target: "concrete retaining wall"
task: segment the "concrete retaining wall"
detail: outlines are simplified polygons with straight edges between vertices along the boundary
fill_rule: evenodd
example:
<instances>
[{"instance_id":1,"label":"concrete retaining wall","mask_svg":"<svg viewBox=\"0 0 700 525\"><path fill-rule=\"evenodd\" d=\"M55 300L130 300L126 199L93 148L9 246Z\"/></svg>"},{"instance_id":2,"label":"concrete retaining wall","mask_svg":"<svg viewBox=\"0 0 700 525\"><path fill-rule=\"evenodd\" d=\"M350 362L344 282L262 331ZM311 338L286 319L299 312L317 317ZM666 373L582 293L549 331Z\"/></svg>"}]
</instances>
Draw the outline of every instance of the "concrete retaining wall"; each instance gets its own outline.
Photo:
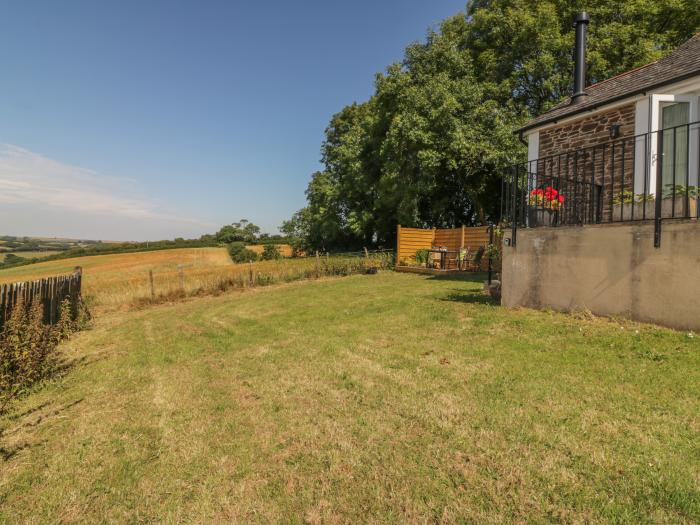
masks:
<instances>
[{"instance_id":1,"label":"concrete retaining wall","mask_svg":"<svg viewBox=\"0 0 700 525\"><path fill-rule=\"evenodd\" d=\"M503 247L502 292L502 304L507 306L548 307L560 310L588 309L594 313L602 315L620 315L638 320L660 324L680 329L700 330L700 223L696 221L670 222L663 223L661 248L654 248L653 241L654 226L652 222L578 227L519 229L517 233L517 247Z\"/></svg>"}]
</instances>

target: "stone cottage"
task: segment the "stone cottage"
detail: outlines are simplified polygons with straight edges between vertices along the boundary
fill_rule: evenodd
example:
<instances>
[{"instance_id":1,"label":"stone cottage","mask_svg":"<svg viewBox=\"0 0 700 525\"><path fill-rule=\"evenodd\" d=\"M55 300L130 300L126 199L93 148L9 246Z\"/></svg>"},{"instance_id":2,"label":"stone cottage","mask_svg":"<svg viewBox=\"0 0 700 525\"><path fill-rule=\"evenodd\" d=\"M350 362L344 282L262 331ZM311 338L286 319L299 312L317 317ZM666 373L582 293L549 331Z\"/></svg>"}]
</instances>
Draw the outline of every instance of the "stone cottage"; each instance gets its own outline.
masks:
<instances>
[{"instance_id":1,"label":"stone cottage","mask_svg":"<svg viewBox=\"0 0 700 525\"><path fill-rule=\"evenodd\" d=\"M660 60L586 87L585 82L587 13L581 13L575 17L576 36L574 92L568 99L527 123L519 132L528 149L527 163L514 167L504 178L502 206L503 223L507 226L503 256L503 303L510 306L549 307L566 310L584 308L600 314L622 315L681 328L700 329L700 317L695 306L700 278L700 195L697 184L700 165L700 33Z\"/></svg>"}]
</instances>

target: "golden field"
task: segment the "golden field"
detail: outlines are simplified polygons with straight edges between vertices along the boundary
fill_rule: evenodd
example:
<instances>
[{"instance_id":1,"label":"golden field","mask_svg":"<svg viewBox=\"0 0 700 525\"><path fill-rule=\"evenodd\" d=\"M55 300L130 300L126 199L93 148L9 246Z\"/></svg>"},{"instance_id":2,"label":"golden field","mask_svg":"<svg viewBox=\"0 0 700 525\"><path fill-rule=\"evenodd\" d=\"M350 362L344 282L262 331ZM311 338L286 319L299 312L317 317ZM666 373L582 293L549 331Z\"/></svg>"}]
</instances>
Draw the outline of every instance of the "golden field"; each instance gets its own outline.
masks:
<instances>
[{"instance_id":1,"label":"golden field","mask_svg":"<svg viewBox=\"0 0 700 525\"><path fill-rule=\"evenodd\" d=\"M250 264L233 264L225 248L184 248L155 251L91 256L44 262L0 270L0 284L32 280L55 275L70 273L78 266L83 267L83 296L89 299L93 306L110 307L132 304L153 299L209 293L250 286L251 275L256 286L317 276L347 274L362 270L366 265L376 266L387 265L385 260L339 257L321 257L317 267L316 258L299 258L257 262ZM155 298L152 296L149 271L153 272Z\"/></svg>"},{"instance_id":2,"label":"golden field","mask_svg":"<svg viewBox=\"0 0 700 525\"><path fill-rule=\"evenodd\" d=\"M51 261L12 268L0 271L0 283L5 283L30 280L72 272L76 266L81 266L84 272L83 287L83 295L94 298L98 304L119 304L150 295L149 270L153 270L156 292L164 292L170 289L169 281L173 279L179 281L178 268L182 264L183 273L188 277L203 270L210 272L216 269L233 266L225 248L186 248L182 249L91 256ZM192 279L185 279L185 285Z\"/></svg>"},{"instance_id":3,"label":"golden field","mask_svg":"<svg viewBox=\"0 0 700 525\"><path fill-rule=\"evenodd\" d=\"M291 257L295 254L292 246L288 244L278 244L274 246L276 246L280 253L284 257ZM264 251L264 245L247 245L246 248L247 249L254 252L258 255L262 255Z\"/></svg>"}]
</instances>

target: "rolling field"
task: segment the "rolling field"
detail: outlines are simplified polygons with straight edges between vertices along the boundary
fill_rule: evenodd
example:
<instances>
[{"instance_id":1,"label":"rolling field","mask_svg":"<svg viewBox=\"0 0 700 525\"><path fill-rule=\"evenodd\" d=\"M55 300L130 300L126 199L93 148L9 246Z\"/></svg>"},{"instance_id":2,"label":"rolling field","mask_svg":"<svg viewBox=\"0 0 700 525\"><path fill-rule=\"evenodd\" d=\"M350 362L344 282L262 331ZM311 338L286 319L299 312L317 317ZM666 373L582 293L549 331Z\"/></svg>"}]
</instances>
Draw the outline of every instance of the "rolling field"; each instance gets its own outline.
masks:
<instances>
[{"instance_id":1,"label":"rolling field","mask_svg":"<svg viewBox=\"0 0 700 525\"><path fill-rule=\"evenodd\" d=\"M93 329L76 335L62 349L74 365L68 374L18 402L0 421L0 522L27 523L628 523L696 523L700 522L700 341L688 334L629 322L498 307L480 293L481 280L457 280L384 272L374 276L365 275L277 286L122 312L117 310L97 319Z\"/></svg>"},{"instance_id":2,"label":"rolling field","mask_svg":"<svg viewBox=\"0 0 700 525\"><path fill-rule=\"evenodd\" d=\"M234 266L224 248L192 248L81 257L46 262L0 270L0 283L30 280L60 274L72 272L76 266L81 266L84 272L83 293L86 297L91 297L100 305L113 305L124 304L140 297L147 297L150 293L149 270L153 270L157 293L166 293L179 286L179 264L183 267L186 285L194 286L202 279L202 275L214 273L218 270Z\"/></svg>"},{"instance_id":3,"label":"rolling field","mask_svg":"<svg viewBox=\"0 0 700 525\"><path fill-rule=\"evenodd\" d=\"M72 272L78 264L83 268L83 296L88 298L90 305L100 308L119 307L145 301L151 298L151 289L149 271L153 271L155 296L159 298L217 293L235 287L246 287L252 275L256 284L267 284L291 281L307 277L351 273L361 268L367 262L357 258L339 257L320 257L318 274L316 274L316 258L298 258L254 262L252 267L248 264L233 264L225 248L186 248L84 257L46 262L0 270L0 284L33 279ZM374 265L371 259L367 264Z\"/></svg>"}]
</instances>

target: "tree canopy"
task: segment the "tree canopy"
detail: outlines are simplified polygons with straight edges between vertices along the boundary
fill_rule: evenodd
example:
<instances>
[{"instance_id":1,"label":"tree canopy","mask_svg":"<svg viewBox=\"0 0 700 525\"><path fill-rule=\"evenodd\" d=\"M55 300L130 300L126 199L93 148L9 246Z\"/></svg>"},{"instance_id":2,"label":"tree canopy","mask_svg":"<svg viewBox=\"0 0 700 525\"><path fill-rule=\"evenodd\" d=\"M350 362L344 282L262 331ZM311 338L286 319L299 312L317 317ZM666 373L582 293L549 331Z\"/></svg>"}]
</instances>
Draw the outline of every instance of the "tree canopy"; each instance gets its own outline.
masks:
<instances>
[{"instance_id":1,"label":"tree canopy","mask_svg":"<svg viewBox=\"0 0 700 525\"><path fill-rule=\"evenodd\" d=\"M215 234L216 242L229 244L235 242L246 242L250 243L255 241L258 237L260 233L260 229L261 228L245 219L241 219L240 221L224 226Z\"/></svg>"},{"instance_id":2,"label":"tree canopy","mask_svg":"<svg viewBox=\"0 0 700 525\"><path fill-rule=\"evenodd\" d=\"M590 0L584 3L574 0L470 0L464 12L445 19L436 30L430 30L425 40L407 46L402 62L393 64L375 78L375 93L367 102L351 104L332 117L321 149L323 169L313 174L306 192L307 206L282 225L281 231L309 250L393 245L397 225L440 228L498 220L500 172L523 157L525 150L514 131L529 118L541 113L571 93L573 73L573 15L584 8L591 14L589 37L589 84L660 58L700 29L700 11L693 6L696 0Z\"/></svg>"}]
</instances>

